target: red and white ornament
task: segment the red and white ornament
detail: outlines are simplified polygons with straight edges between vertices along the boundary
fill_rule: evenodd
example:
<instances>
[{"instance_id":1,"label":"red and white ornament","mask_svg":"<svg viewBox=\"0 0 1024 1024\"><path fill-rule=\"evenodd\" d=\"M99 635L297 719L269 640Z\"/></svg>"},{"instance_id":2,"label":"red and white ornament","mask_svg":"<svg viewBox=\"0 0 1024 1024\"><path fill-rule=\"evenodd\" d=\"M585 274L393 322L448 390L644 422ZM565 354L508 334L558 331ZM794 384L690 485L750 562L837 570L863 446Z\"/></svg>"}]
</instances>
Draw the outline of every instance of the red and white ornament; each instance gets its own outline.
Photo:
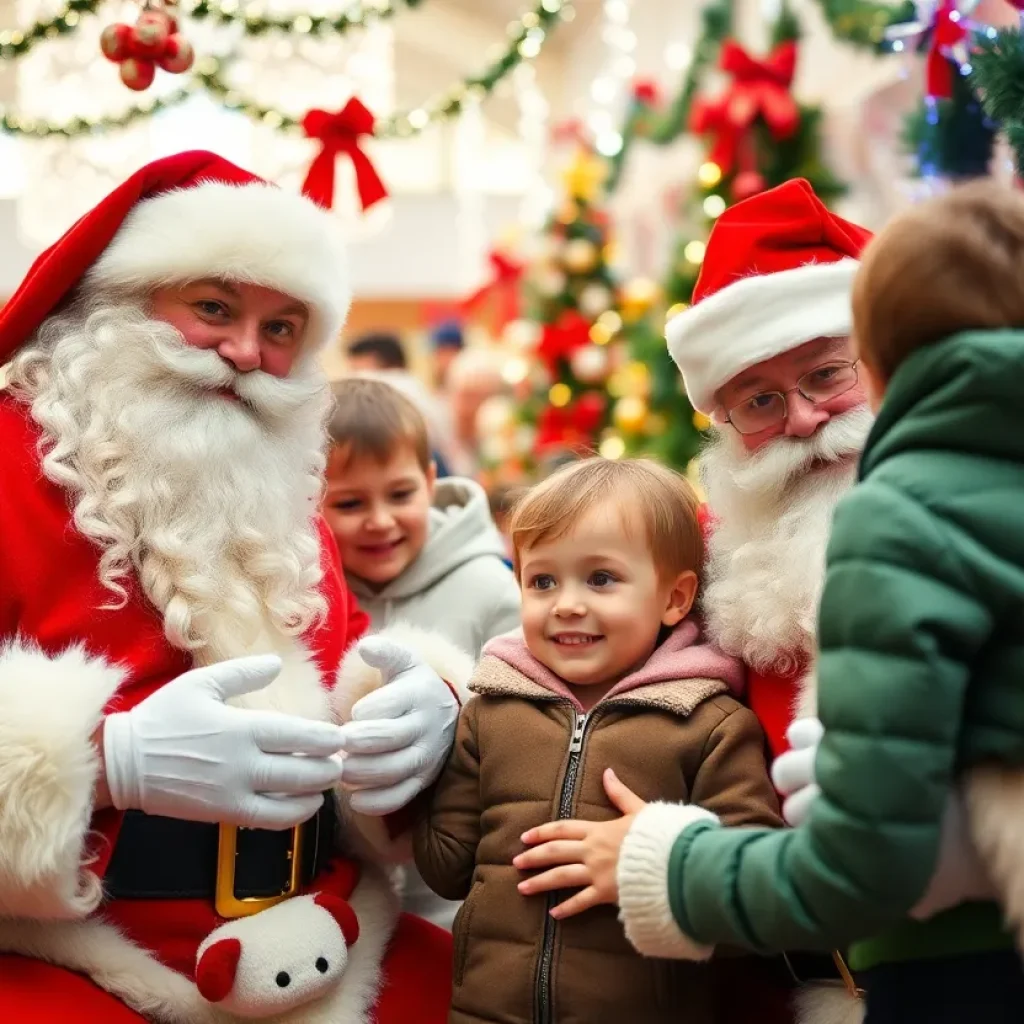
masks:
<instances>
[{"instance_id":1,"label":"red and white ornament","mask_svg":"<svg viewBox=\"0 0 1024 1024\"><path fill-rule=\"evenodd\" d=\"M194 52L190 43L179 33L177 20L166 7L146 6L134 26L121 23L108 26L103 30L100 40L101 51L107 59L120 65L120 77L126 86L136 91L146 90L154 80L157 67L176 75L190 69L194 60Z\"/></svg>"}]
</instances>

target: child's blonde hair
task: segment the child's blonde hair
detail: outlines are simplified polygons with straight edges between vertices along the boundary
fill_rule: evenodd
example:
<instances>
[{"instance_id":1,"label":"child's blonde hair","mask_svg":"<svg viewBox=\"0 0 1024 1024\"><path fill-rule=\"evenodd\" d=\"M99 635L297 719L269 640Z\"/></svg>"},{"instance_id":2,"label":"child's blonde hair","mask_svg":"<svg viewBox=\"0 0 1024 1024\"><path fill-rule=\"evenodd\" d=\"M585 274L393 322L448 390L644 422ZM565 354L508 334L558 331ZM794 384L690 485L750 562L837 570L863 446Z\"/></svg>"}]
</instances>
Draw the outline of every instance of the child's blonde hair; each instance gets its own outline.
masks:
<instances>
[{"instance_id":1,"label":"child's blonde hair","mask_svg":"<svg viewBox=\"0 0 1024 1024\"><path fill-rule=\"evenodd\" d=\"M852 291L853 329L859 357L886 383L900 364L917 349L936 343L958 332L973 329L1024 328L1024 194L992 180L972 182L912 208L894 218L865 249Z\"/></svg>"},{"instance_id":2,"label":"child's blonde hair","mask_svg":"<svg viewBox=\"0 0 1024 1024\"><path fill-rule=\"evenodd\" d=\"M346 378L331 385L336 405L327 426L331 443L343 451L345 461L368 456L382 463L387 461L400 446L407 445L411 448L421 468L426 473L431 463L431 453L426 423L420 412L398 389L380 380L357 378Z\"/></svg>"},{"instance_id":3,"label":"child's blonde hair","mask_svg":"<svg viewBox=\"0 0 1024 1024\"><path fill-rule=\"evenodd\" d=\"M570 532L588 511L604 502L614 502L627 521L633 512L642 525L661 579L675 578L686 571L699 572L704 559L703 540L697 514L700 502L695 490L683 476L655 462L641 459L611 460L593 456L562 468L527 492L514 507L509 524L509 533L513 546L513 563L517 578L520 573L522 551L539 542L556 539Z\"/></svg>"}]
</instances>

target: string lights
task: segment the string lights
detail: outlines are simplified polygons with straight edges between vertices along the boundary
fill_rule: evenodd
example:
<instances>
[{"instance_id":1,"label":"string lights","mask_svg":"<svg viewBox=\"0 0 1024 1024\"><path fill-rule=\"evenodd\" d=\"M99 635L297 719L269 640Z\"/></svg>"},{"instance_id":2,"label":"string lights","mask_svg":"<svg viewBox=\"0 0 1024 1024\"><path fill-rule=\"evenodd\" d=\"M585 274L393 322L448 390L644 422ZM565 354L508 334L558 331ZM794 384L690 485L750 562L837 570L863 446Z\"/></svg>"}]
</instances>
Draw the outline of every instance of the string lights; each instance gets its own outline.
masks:
<instances>
[{"instance_id":1,"label":"string lights","mask_svg":"<svg viewBox=\"0 0 1024 1024\"><path fill-rule=\"evenodd\" d=\"M621 119L621 105L636 71L634 52L637 44L637 37L630 24L632 0L603 0L602 10L603 22L601 35L606 48L606 56L600 71L591 84L590 92L591 108L586 120L593 137L596 149L605 156L614 157L623 147L623 136L616 128Z\"/></svg>"}]
</instances>

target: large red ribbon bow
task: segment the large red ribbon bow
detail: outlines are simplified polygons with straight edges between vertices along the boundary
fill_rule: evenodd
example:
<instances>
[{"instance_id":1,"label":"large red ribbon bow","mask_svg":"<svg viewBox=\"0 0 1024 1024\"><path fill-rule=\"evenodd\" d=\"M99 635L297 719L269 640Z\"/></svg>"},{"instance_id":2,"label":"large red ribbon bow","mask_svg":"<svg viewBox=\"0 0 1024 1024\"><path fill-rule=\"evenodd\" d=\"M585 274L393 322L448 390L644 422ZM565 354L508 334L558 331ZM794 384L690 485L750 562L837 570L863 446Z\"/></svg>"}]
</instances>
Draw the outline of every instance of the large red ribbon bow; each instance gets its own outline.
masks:
<instances>
[{"instance_id":1,"label":"large red ribbon bow","mask_svg":"<svg viewBox=\"0 0 1024 1024\"><path fill-rule=\"evenodd\" d=\"M795 72L797 53L796 43L791 40L780 43L766 59L754 59L738 44L730 40L723 43L719 67L732 76L733 82L724 95L716 99L698 99L691 114L690 127L695 134L713 134L716 141L708 158L728 174L734 167L740 146L758 115L762 117L775 139L787 139L798 129L800 119L799 110L789 89Z\"/></svg>"},{"instance_id":2,"label":"large red ribbon bow","mask_svg":"<svg viewBox=\"0 0 1024 1024\"><path fill-rule=\"evenodd\" d=\"M375 121L373 115L359 99L351 97L340 112L332 113L317 109L309 111L303 119L302 126L306 136L321 142L321 149L311 164L302 188L303 193L323 207L329 208L333 205L336 158L343 153L349 156L354 167L358 192L363 211L388 195L386 188L371 161L359 146L359 137L373 135Z\"/></svg>"},{"instance_id":3,"label":"large red ribbon bow","mask_svg":"<svg viewBox=\"0 0 1024 1024\"><path fill-rule=\"evenodd\" d=\"M955 0L943 0L936 10L932 24L926 62L926 95L934 98L949 99L952 95L953 70L951 63L950 51L956 46L963 43L968 35L967 29L963 26Z\"/></svg>"},{"instance_id":4,"label":"large red ribbon bow","mask_svg":"<svg viewBox=\"0 0 1024 1024\"><path fill-rule=\"evenodd\" d=\"M600 393L589 391L581 395L576 401L565 407L544 406L539 415L534 445L534 454L541 456L554 449L588 448L592 445L595 435L602 423L606 408L606 401Z\"/></svg>"},{"instance_id":5,"label":"large red ribbon bow","mask_svg":"<svg viewBox=\"0 0 1024 1024\"><path fill-rule=\"evenodd\" d=\"M591 323L573 309L563 313L556 322L544 324L537 348L537 354L553 373L557 374L560 361L568 361L577 350L590 344L590 335Z\"/></svg>"}]
</instances>

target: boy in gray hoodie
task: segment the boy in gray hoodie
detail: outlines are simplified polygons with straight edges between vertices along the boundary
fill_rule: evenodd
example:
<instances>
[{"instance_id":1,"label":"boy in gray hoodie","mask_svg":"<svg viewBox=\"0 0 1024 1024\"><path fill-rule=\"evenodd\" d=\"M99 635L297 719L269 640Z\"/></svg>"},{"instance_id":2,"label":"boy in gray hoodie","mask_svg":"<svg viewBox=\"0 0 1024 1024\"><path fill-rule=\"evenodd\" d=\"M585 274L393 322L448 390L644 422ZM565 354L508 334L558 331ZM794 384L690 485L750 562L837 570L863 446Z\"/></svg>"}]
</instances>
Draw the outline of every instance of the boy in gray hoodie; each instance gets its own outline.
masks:
<instances>
[{"instance_id":1,"label":"boy in gray hoodie","mask_svg":"<svg viewBox=\"0 0 1024 1024\"><path fill-rule=\"evenodd\" d=\"M376 631L398 620L438 632L476 659L487 640L517 628L520 623L520 594L513 574L504 562L505 547L491 517L488 500L482 488L472 480L459 478L436 479L425 421L416 408L395 388L380 380L352 378L334 384L335 408L329 426L330 441L323 512L338 546L348 585ZM435 897L411 869L406 880L405 910L450 929L458 904Z\"/></svg>"}]
</instances>

